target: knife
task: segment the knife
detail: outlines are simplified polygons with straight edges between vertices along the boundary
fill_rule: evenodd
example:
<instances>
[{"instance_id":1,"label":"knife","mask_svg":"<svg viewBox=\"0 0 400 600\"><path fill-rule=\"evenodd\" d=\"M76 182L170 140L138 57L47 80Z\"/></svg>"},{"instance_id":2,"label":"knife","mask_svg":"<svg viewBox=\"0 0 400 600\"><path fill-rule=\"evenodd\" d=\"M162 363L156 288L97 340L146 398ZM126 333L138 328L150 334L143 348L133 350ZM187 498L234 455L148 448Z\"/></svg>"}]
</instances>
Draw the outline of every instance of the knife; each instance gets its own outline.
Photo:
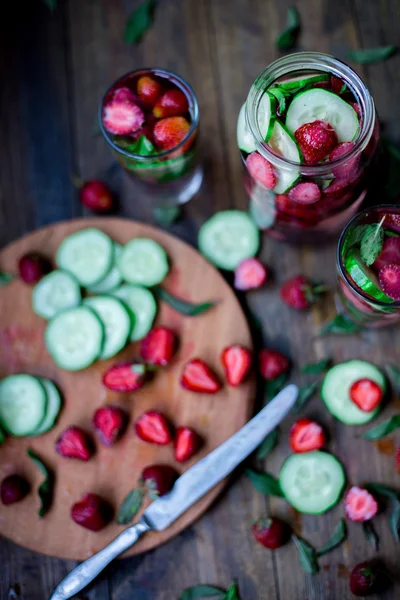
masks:
<instances>
[{"instance_id":1,"label":"knife","mask_svg":"<svg viewBox=\"0 0 400 600\"><path fill-rule=\"evenodd\" d=\"M286 387L251 420L237 432L179 477L171 491L150 504L136 524L126 529L102 550L83 562L68 574L56 588L50 600L68 600L87 586L115 558L136 543L142 535L149 531L163 531L184 512L224 478L247 457L280 422L294 405L298 394L298 387L292 384Z\"/></svg>"}]
</instances>

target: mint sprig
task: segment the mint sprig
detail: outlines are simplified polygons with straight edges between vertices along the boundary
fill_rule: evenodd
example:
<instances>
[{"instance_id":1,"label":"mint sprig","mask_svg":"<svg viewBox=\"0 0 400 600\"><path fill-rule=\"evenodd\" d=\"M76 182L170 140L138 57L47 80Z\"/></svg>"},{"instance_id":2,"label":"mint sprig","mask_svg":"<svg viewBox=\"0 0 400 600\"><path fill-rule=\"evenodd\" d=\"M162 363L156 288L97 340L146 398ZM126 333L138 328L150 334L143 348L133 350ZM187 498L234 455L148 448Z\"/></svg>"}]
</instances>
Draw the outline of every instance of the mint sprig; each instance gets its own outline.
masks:
<instances>
[{"instance_id":1,"label":"mint sprig","mask_svg":"<svg viewBox=\"0 0 400 600\"><path fill-rule=\"evenodd\" d=\"M347 52L348 58L354 62L356 62L359 64L371 64L384 61L390 57L397 51L397 47L394 45L388 45L386 46L356 50L351 50Z\"/></svg>"},{"instance_id":2,"label":"mint sprig","mask_svg":"<svg viewBox=\"0 0 400 600\"><path fill-rule=\"evenodd\" d=\"M253 484L256 489L261 493L265 495L280 497L283 497L283 493L280 486L279 481L272 475L268 473L259 473L255 471L250 469L246 469L246 474L249 478Z\"/></svg>"},{"instance_id":3,"label":"mint sprig","mask_svg":"<svg viewBox=\"0 0 400 600\"><path fill-rule=\"evenodd\" d=\"M373 264L381 251L383 246L384 236L382 225L385 218L384 216L380 222L381 223L368 225L365 230L361 240L360 246L361 260L368 266Z\"/></svg>"},{"instance_id":4,"label":"mint sprig","mask_svg":"<svg viewBox=\"0 0 400 600\"><path fill-rule=\"evenodd\" d=\"M289 50L294 46L296 42L297 36L300 30L300 16L297 7L293 6L288 8L287 13L287 21L286 28L280 32L275 42L276 47L281 50Z\"/></svg>"}]
</instances>

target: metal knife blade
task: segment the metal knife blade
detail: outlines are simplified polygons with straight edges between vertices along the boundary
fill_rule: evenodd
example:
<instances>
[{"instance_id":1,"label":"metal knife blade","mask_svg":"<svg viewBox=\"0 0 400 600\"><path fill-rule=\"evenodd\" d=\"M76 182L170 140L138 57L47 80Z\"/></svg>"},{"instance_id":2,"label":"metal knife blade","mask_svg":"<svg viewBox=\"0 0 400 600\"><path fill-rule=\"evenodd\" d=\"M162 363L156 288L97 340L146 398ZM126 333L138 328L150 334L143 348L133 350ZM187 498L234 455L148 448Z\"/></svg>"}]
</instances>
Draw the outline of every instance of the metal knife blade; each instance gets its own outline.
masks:
<instances>
[{"instance_id":1,"label":"metal knife blade","mask_svg":"<svg viewBox=\"0 0 400 600\"><path fill-rule=\"evenodd\" d=\"M294 405L298 394L298 387L292 384L283 389L279 394L250 421L236 433L179 477L170 493L154 501L145 511L143 517L153 529L160 531L165 529L193 504L203 496L246 458L279 423Z\"/></svg>"}]
</instances>

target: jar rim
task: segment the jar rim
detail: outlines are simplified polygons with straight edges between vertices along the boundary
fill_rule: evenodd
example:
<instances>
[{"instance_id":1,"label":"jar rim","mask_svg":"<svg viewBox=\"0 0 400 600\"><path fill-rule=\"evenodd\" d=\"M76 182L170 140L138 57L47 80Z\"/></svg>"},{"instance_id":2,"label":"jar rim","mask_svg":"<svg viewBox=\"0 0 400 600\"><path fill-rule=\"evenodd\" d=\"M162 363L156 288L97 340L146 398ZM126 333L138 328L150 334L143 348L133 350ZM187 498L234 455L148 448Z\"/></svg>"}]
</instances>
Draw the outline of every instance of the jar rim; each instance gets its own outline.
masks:
<instances>
[{"instance_id":1,"label":"jar rim","mask_svg":"<svg viewBox=\"0 0 400 600\"><path fill-rule=\"evenodd\" d=\"M331 174L333 168L342 166L365 149L373 133L375 125L375 106L371 95L358 74L350 67L343 62L330 55L316 52L299 52L278 59L272 63L258 75L249 92L246 102L245 118L247 127L253 136L258 152L276 167L287 170L293 167L300 169L301 174L307 176L320 176ZM259 104L265 91L276 79L291 72L301 70L327 72L342 79L355 93L361 108L362 119L357 136L354 141L355 145L349 152L334 160L322 164L312 165L296 162L280 156L275 153L262 138L258 125L257 114Z\"/></svg>"}]
</instances>

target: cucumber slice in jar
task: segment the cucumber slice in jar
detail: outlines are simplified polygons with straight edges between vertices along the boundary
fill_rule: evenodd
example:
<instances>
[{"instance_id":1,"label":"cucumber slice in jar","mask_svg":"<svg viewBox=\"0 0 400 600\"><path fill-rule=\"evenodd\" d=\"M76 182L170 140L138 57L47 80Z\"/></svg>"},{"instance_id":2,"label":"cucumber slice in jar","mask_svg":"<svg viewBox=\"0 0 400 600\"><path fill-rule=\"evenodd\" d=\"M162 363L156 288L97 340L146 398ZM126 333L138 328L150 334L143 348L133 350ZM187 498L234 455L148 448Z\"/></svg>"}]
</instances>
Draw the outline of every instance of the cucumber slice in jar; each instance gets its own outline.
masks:
<instances>
[{"instance_id":1,"label":"cucumber slice in jar","mask_svg":"<svg viewBox=\"0 0 400 600\"><path fill-rule=\"evenodd\" d=\"M105 337L102 350L99 359L105 359L111 358L124 348L128 340L131 330L131 318L130 314L121 301L113 297L112 296L96 296L85 299L83 304L92 309L103 323L105 333Z\"/></svg>"},{"instance_id":2,"label":"cucumber slice in jar","mask_svg":"<svg viewBox=\"0 0 400 600\"><path fill-rule=\"evenodd\" d=\"M273 129L273 125L276 120L276 98L272 95L267 92L265 92L262 97L259 104L257 112L257 118L258 126L261 136L264 141L268 141L272 133Z\"/></svg>"},{"instance_id":3,"label":"cucumber slice in jar","mask_svg":"<svg viewBox=\"0 0 400 600\"><path fill-rule=\"evenodd\" d=\"M79 284L75 277L68 273L60 270L54 270L39 281L32 290L32 306L35 313L39 316L45 319L51 319L58 313L63 310L77 306L81 303L81 293Z\"/></svg>"},{"instance_id":4,"label":"cucumber slice in jar","mask_svg":"<svg viewBox=\"0 0 400 600\"><path fill-rule=\"evenodd\" d=\"M89 228L75 232L64 239L59 246L56 256L56 262L58 267L74 275L80 284L84 287L89 287L99 282L105 277L112 267L114 256L114 242L103 232L94 228Z\"/></svg>"},{"instance_id":5,"label":"cucumber slice in jar","mask_svg":"<svg viewBox=\"0 0 400 600\"><path fill-rule=\"evenodd\" d=\"M41 377L40 381L45 389L47 394L47 405L45 415L43 420L35 431L31 435L35 436L40 435L50 430L54 425L60 412L62 405L62 400L60 392L54 383L47 378Z\"/></svg>"},{"instance_id":6,"label":"cucumber slice in jar","mask_svg":"<svg viewBox=\"0 0 400 600\"><path fill-rule=\"evenodd\" d=\"M123 278L127 283L141 285L147 287L151 287L162 282L168 273L169 269L167 254L160 244L149 238L136 238L127 243L124 247L119 260L119 267Z\"/></svg>"},{"instance_id":7,"label":"cucumber slice in jar","mask_svg":"<svg viewBox=\"0 0 400 600\"><path fill-rule=\"evenodd\" d=\"M293 454L286 459L282 466L279 476L279 483L286 500L298 511L304 514L323 514L338 503L345 484L345 474L342 466L338 459L331 454L321 451L312 451L304 453Z\"/></svg>"},{"instance_id":8,"label":"cucumber slice in jar","mask_svg":"<svg viewBox=\"0 0 400 600\"><path fill-rule=\"evenodd\" d=\"M244 152L249 154L256 150L256 144L254 140L253 136L246 126L245 113L246 108L246 104L243 104L240 110L237 125L237 141L239 149Z\"/></svg>"},{"instance_id":9,"label":"cucumber slice in jar","mask_svg":"<svg viewBox=\"0 0 400 600\"><path fill-rule=\"evenodd\" d=\"M114 262L112 267L108 274L100 281L96 284L87 288L90 293L97 294L101 294L108 293L114 290L121 285L122 281L122 276L119 269L118 264L119 257L121 256L123 246L114 242Z\"/></svg>"},{"instance_id":10,"label":"cucumber slice in jar","mask_svg":"<svg viewBox=\"0 0 400 600\"><path fill-rule=\"evenodd\" d=\"M351 249L348 253L345 260L345 268L349 275L358 287L364 291L367 294L379 301L392 303L394 301L384 293L381 288L377 277L371 268L367 267L362 261L360 251L357 249Z\"/></svg>"},{"instance_id":11,"label":"cucumber slice in jar","mask_svg":"<svg viewBox=\"0 0 400 600\"><path fill-rule=\"evenodd\" d=\"M274 124L273 131L268 143L271 149L278 155L294 162L301 163L302 157L298 144L283 124L276 120ZM299 167L291 166L286 169L274 167L278 173L278 180L273 190L277 194L282 194L289 190L300 178L300 164Z\"/></svg>"},{"instance_id":12,"label":"cucumber slice in jar","mask_svg":"<svg viewBox=\"0 0 400 600\"><path fill-rule=\"evenodd\" d=\"M131 313L131 320L133 324L130 334L130 340L131 342L143 339L151 329L157 313L157 303L153 294L149 289L139 286L124 284L112 293L113 295L121 300L127 306Z\"/></svg>"},{"instance_id":13,"label":"cucumber slice in jar","mask_svg":"<svg viewBox=\"0 0 400 600\"><path fill-rule=\"evenodd\" d=\"M18 374L14 375L9 375L0 382L0 423L2 428L7 432L15 436L24 436L33 433L39 426L45 417L47 404L48 401L46 391L39 379L27 374Z\"/></svg>"},{"instance_id":14,"label":"cucumber slice in jar","mask_svg":"<svg viewBox=\"0 0 400 600\"><path fill-rule=\"evenodd\" d=\"M327 73L321 73L321 74L308 77L304 77L304 75L300 75L292 78L283 82L278 82L276 85L280 88L288 92L294 93L304 88L312 86L319 83L328 82L330 77Z\"/></svg>"},{"instance_id":15,"label":"cucumber slice in jar","mask_svg":"<svg viewBox=\"0 0 400 600\"><path fill-rule=\"evenodd\" d=\"M334 129L338 137L339 143L354 140L358 133L359 129L359 123L358 116L353 107L337 95L332 92L325 90L316 88L301 92L294 97L288 109L286 117L286 126L291 134L294 134L297 129L303 125L318 120L322 120L328 122Z\"/></svg>"},{"instance_id":16,"label":"cucumber slice in jar","mask_svg":"<svg viewBox=\"0 0 400 600\"><path fill-rule=\"evenodd\" d=\"M103 349L104 329L101 321L95 313L89 307L83 306L67 310L59 314L48 323L45 333L45 341L47 349L55 362L60 368L71 371L76 371L90 366L100 355Z\"/></svg>"},{"instance_id":17,"label":"cucumber slice in jar","mask_svg":"<svg viewBox=\"0 0 400 600\"><path fill-rule=\"evenodd\" d=\"M228 210L215 213L209 220L204 223L200 229L198 239L198 244L200 252L212 263L219 268L232 271L245 259L255 256L258 252L260 240L259 232L251 217L245 212L237 210Z\"/></svg>"},{"instance_id":18,"label":"cucumber slice in jar","mask_svg":"<svg viewBox=\"0 0 400 600\"><path fill-rule=\"evenodd\" d=\"M362 411L350 398L350 388L356 381L366 378L371 380L377 383L385 394L386 386L386 381L382 372L374 365L365 361L357 360L352 360L337 365L330 369L325 376L321 390L321 397L329 412L336 418L347 425L360 425L370 421L379 413L379 407L370 412Z\"/></svg>"}]
</instances>

